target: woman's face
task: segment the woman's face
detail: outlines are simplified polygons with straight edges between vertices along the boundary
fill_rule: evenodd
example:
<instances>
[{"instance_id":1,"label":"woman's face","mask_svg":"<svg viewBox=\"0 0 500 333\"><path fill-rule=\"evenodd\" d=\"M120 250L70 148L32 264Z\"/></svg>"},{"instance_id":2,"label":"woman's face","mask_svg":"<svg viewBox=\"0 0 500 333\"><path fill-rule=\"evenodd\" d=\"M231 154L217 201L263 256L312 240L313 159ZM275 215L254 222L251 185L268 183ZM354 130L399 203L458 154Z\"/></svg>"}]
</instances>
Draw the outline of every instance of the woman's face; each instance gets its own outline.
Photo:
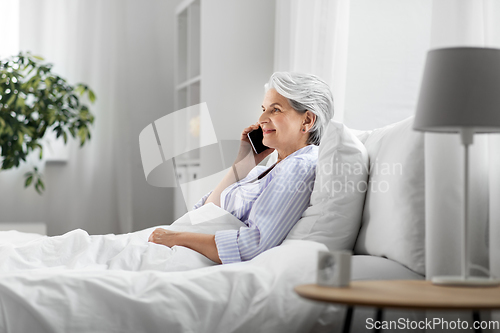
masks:
<instances>
[{"instance_id":1,"label":"woman's face","mask_svg":"<svg viewBox=\"0 0 500 333\"><path fill-rule=\"evenodd\" d=\"M269 147L277 150L279 155L283 158L297 150L307 145L308 133L311 124L308 125L308 113L301 114L292 108L285 97L281 96L275 89L269 89L265 95L262 106L263 111L259 119L259 123L263 131L264 136L263 140L263 144Z\"/></svg>"}]
</instances>

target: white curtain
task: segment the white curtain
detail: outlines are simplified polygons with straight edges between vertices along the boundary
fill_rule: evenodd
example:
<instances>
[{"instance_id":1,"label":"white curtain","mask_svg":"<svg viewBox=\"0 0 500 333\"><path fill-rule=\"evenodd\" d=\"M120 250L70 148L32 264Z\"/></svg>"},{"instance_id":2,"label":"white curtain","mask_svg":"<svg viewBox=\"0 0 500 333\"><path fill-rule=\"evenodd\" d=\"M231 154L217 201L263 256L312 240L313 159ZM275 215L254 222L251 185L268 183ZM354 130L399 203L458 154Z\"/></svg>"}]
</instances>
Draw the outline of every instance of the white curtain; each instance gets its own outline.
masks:
<instances>
[{"instance_id":1,"label":"white curtain","mask_svg":"<svg viewBox=\"0 0 500 333\"><path fill-rule=\"evenodd\" d=\"M173 110L173 71L174 13L176 2L159 0L142 1L124 0L18 0L20 4L19 17L19 48L44 57L46 61L55 64L53 71L65 78L72 84L80 82L88 84L96 93L97 102L89 107L96 116L91 139L81 150L76 140L70 140L67 162L41 164L35 160L44 171L46 190L43 196L39 196L31 189L23 189L23 173L31 167L26 163L18 169L0 173L0 222L45 222L50 236L81 228L92 234L123 233L156 225L169 224L172 219L173 196L171 190L151 187L145 180L139 153L139 133L148 124Z\"/></svg>"},{"instance_id":2,"label":"white curtain","mask_svg":"<svg viewBox=\"0 0 500 333\"><path fill-rule=\"evenodd\" d=\"M126 49L124 36L125 6L119 6L116 1L64 1L59 0L43 1L21 0L20 50L27 50L44 57L47 61L55 64L53 71L64 77L71 83L82 82L88 84L95 92L98 99L96 104L90 106L96 118L92 131L92 139L81 150L77 141L70 140L67 163L48 164L44 170L47 187L47 191L44 195L46 202L46 214L44 218L50 234L57 234L77 228L83 228L92 233L124 232L132 230L130 170L128 151L118 143L126 141L127 124L123 120L123 99L126 95L123 84L120 80L120 70L125 67L123 54Z\"/></svg>"},{"instance_id":3,"label":"white curtain","mask_svg":"<svg viewBox=\"0 0 500 333\"><path fill-rule=\"evenodd\" d=\"M275 61L274 67L275 71L289 71L310 73L317 75L326 81L331 88L334 96L335 119L339 121L343 120L346 83L347 42L349 22L349 0L277 0L276 10Z\"/></svg>"},{"instance_id":4,"label":"white curtain","mask_svg":"<svg viewBox=\"0 0 500 333\"><path fill-rule=\"evenodd\" d=\"M371 129L384 126L406 118L413 114L419 89L422 69L425 59L425 52L429 45L431 13L431 0L408 1L390 0L332 0L315 0L311 1L297 0L277 0L277 7L275 58L275 70L298 71L316 74L323 78L331 85L335 102L335 119L343 122L349 127L359 129Z\"/></svg>"},{"instance_id":5,"label":"white curtain","mask_svg":"<svg viewBox=\"0 0 500 333\"><path fill-rule=\"evenodd\" d=\"M2 19L0 21L0 29L3 33L0 34L0 58L4 58L18 52L19 48L19 0L0 0L0 5L2 9L2 13L8 14L6 15L2 15Z\"/></svg>"}]
</instances>

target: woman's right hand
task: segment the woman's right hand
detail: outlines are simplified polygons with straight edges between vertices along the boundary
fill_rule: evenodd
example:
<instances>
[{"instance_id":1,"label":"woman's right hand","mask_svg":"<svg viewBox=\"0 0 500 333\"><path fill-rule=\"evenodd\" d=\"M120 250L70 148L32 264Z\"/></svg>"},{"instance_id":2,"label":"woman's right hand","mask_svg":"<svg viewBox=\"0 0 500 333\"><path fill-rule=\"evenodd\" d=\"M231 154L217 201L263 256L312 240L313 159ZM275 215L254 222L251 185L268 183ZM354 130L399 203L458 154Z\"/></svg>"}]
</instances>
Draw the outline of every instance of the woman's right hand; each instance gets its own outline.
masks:
<instances>
[{"instance_id":1,"label":"woman's right hand","mask_svg":"<svg viewBox=\"0 0 500 333\"><path fill-rule=\"evenodd\" d=\"M254 158L254 163L255 163L252 167L258 164L268 156L275 150L271 148L264 151L259 154L255 154L252 148L252 146L248 137L248 133L252 132L252 131L257 129L261 126L257 123L246 127L242 132L240 140L240 147L237 159L235 163L237 163L249 157L250 153Z\"/></svg>"},{"instance_id":2,"label":"woman's right hand","mask_svg":"<svg viewBox=\"0 0 500 333\"><path fill-rule=\"evenodd\" d=\"M240 140L248 143L249 145L250 143L250 141L247 135L254 130L258 129L261 126L257 123L252 125L251 125L244 129L242 132Z\"/></svg>"}]
</instances>

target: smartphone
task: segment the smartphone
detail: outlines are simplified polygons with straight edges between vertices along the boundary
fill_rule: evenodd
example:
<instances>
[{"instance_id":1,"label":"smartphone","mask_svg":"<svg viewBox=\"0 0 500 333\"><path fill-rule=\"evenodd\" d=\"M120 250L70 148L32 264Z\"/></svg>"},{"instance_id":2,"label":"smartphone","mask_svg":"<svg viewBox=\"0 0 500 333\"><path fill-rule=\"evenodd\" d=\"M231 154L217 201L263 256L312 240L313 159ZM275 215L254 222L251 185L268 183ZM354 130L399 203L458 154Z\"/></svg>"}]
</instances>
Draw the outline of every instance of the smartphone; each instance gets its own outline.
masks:
<instances>
[{"instance_id":1,"label":"smartphone","mask_svg":"<svg viewBox=\"0 0 500 333\"><path fill-rule=\"evenodd\" d=\"M263 132L261 127L259 127L259 128L248 133L247 135L249 139L253 149L256 154L259 154L269 148L262 143L263 139Z\"/></svg>"}]
</instances>

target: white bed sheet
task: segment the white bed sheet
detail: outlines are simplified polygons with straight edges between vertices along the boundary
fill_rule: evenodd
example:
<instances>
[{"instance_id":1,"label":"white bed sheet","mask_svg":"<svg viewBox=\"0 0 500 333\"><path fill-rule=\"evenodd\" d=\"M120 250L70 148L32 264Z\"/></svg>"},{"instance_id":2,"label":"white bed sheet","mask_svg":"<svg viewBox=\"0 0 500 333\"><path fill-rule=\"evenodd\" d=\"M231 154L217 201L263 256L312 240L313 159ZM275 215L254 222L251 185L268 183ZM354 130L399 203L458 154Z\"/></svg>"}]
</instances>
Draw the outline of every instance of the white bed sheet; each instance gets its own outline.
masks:
<instances>
[{"instance_id":1,"label":"white bed sheet","mask_svg":"<svg viewBox=\"0 0 500 333\"><path fill-rule=\"evenodd\" d=\"M146 242L152 228L138 232L124 235L89 236L84 230L76 230L58 237L49 237L13 232L0 232L0 332L218 332L308 332L324 309L324 305L302 299L293 292L294 285L314 282L316 278L317 251L326 250L324 245L312 241L289 240L247 262L227 265L217 265L195 252L182 247L169 248Z\"/></svg>"}]
</instances>

